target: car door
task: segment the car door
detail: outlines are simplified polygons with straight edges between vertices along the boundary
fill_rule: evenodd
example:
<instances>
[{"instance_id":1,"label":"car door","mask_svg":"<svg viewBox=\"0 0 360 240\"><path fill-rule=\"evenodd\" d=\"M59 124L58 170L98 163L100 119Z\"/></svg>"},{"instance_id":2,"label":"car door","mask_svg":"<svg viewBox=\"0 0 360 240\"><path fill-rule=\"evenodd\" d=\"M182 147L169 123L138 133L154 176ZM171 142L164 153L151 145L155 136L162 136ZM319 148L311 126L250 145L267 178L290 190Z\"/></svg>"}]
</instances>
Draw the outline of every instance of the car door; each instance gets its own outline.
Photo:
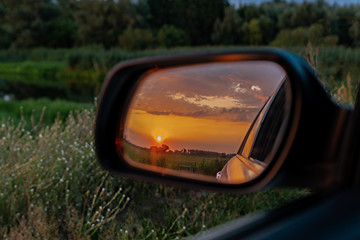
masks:
<instances>
[{"instance_id":1,"label":"car door","mask_svg":"<svg viewBox=\"0 0 360 240\"><path fill-rule=\"evenodd\" d=\"M284 79L262 107L251 125L242 143L237 154L231 158L217 175L217 179L220 181L229 182L245 182L251 180L261 173L269 162L272 156L271 151L275 149L279 141L278 136L281 136L281 132L283 132L288 120L284 112L288 111L287 96L285 89L289 83Z\"/></svg>"}]
</instances>

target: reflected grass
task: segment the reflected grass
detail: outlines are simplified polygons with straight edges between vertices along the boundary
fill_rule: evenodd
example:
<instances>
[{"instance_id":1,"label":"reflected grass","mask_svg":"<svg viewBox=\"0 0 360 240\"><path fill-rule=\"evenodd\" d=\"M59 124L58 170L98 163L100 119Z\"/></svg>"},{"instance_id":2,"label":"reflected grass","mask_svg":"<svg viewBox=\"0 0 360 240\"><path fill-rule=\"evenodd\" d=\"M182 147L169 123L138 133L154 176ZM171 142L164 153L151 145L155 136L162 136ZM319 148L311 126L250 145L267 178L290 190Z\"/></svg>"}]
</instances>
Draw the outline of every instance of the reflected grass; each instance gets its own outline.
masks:
<instances>
[{"instance_id":1,"label":"reflected grass","mask_svg":"<svg viewBox=\"0 0 360 240\"><path fill-rule=\"evenodd\" d=\"M188 153L166 152L156 152L152 151L148 148L143 148L132 144L127 141L124 141L124 145L125 153L129 156L131 160L148 165L154 165L160 167L179 171L183 171L215 177L217 172L220 171L230 158L222 157L201 156L197 155Z\"/></svg>"}]
</instances>

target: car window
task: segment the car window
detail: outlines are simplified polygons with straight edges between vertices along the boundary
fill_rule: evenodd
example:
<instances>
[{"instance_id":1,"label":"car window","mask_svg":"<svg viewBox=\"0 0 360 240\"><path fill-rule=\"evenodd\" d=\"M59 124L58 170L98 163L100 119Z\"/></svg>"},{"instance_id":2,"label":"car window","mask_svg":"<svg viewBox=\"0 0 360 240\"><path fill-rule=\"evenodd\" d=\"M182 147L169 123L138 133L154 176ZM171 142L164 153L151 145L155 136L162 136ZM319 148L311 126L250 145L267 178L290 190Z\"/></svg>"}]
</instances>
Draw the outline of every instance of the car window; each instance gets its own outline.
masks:
<instances>
[{"instance_id":1,"label":"car window","mask_svg":"<svg viewBox=\"0 0 360 240\"><path fill-rule=\"evenodd\" d=\"M257 136L258 131L261 125L267 110L267 109L271 102L270 99L270 97L264 106L256 117L254 122L251 126L244 140L243 146L241 147L240 154L245 157L248 158L249 158L255 140Z\"/></svg>"},{"instance_id":2,"label":"car window","mask_svg":"<svg viewBox=\"0 0 360 240\"><path fill-rule=\"evenodd\" d=\"M243 157L255 159L264 162L266 158L269 159L272 157L270 153L278 143L277 137L282 135L281 133L286 125L288 114L284 114L289 112L289 91L285 91L289 86L289 82L284 79L279 88L275 90L258 114L250 128L239 151L239 152ZM268 163L269 160L265 162Z\"/></svg>"},{"instance_id":3,"label":"car window","mask_svg":"<svg viewBox=\"0 0 360 240\"><path fill-rule=\"evenodd\" d=\"M257 136L254 143L252 147L251 153L249 157L267 163L268 156L271 156L270 152L274 149L274 146L278 145L279 140L276 136L283 136L279 132L285 131L288 114L285 113L290 111L288 102L289 94L288 96L289 91L285 91L288 86L288 81L284 81L284 83L279 90L276 96L273 100L266 113L266 115L262 122L261 126L258 130Z\"/></svg>"}]
</instances>

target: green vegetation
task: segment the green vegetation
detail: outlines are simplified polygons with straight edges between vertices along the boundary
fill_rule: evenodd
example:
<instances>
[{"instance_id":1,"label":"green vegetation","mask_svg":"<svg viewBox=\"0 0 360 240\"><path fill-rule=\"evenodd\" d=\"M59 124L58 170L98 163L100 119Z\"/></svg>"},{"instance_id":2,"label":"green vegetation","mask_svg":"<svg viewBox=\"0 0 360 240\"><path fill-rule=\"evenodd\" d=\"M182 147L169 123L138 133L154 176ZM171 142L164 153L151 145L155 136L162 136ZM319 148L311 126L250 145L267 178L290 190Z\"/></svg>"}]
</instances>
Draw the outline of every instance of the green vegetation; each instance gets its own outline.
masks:
<instances>
[{"instance_id":1,"label":"green vegetation","mask_svg":"<svg viewBox=\"0 0 360 240\"><path fill-rule=\"evenodd\" d=\"M45 97L53 99L59 98L71 100L91 102L94 97L97 93L104 78L105 73L90 69L86 70L72 70L66 66L66 62L33 61L28 60L21 62L0 62L0 81L1 91L4 94L12 94L18 99L22 99L40 97Z\"/></svg>"},{"instance_id":2,"label":"green vegetation","mask_svg":"<svg viewBox=\"0 0 360 240\"><path fill-rule=\"evenodd\" d=\"M280 0L275 0L256 5L232 5L226 0L162 0L146 0L136 1L124 0L114 1L64 0L58 1L40 0L35 3L28 1L1 1L0 6L0 49L66 48L85 47L93 47L109 49L116 48L133 50L163 47L184 46L227 45L263 45L284 46L304 46L310 41L317 46L337 46L358 47L360 43L360 28L359 5L331 5L324 1L318 1L298 3ZM58 55L60 61L62 56Z\"/></svg>"},{"instance_id":3,"label":"green vegetation","mask_svg":"<svg viewBox=\"0 0 360 240\"><path fill-rule=\"evenodd\" d=\"M246 214L262 209L271 209L309 194L308 190L275 190L245 195L206 193L123 179L110 176L99 166L95 158L93 142L93 130L94 113L92 109L70 114L65 121L55 120L51 125L45 126L37 124L29 131L26 127L29 123L24 120L15 125L12 120L2 120L0 127L0 186L0 235L2 239L115 239L171 239L188 236Z\"/></svg>"},{"instance_id":4,"label":"green vegetation","mask_svg":"<svg viewBox=\"0 0 360 240\"><path fill-rule=\"evenodd\" d=\"M60 98L73 101L92 102L99 92L102 83L107 72L118 62L135 58L176 53L185 53L197 51L219 51L223 48L216 47L212 48L197 48L183 47L185 48L162 49L138 51L130 51L118 49L106 50L102 49L98 50L94 49L69 49L65 50L41 49L27 50L17 51L17 54L12 55L13 50L6 50L0 51L0 59L4 59L9 58L9 61L0 61L0 93L15 95L17 99L45 97L52 99ZM357 89L356 87L360 81L360 48L330 47L315 47L310 43L305 47L293 47L287 49L303 56L316 68L320 78L324 83L332 95L338 100L340 99L339 95L345 94L342 89L347 88L351 86L350 92L345 93L349 96L345 102L351 102L354 98ZM59 61L57 56L60 52L63 56L63 60Z\"/></svg>"},{"instance_id":5,"label":"green vegetation","mask_svg":"<svg viewBox=\"0 0 360 240\"><path fill-rule=\"evenodd\" d=\"M73 101L88 102L92 102L99 92L106 73L118 62L135 58L148 56L161 55L172 53L187 52L191 51L190 47L186 49L179 48L179 49L168 50L164 49L141 51L129 51L118 49L110 50L98 49L70 49L64 50L45 49L23 50L16 51L10 50L6 50L0 51L0 85L0 96L3 94L12 94L18 99L45 97L52 99L60 98ZM62 55L62 60L59 60L59 54Z\"/></svg>"},{"instance_id":6,"label":"green vegetation","mask_svg":"<svg viewBox=\"0 0 360 240\"><path fill-rule=\"evenodd\" d=\"M53 124L55 120L64 123L70 112L74 112L85 109L89 110L94 109L94 105L90 104L72 102L64 100L56 99L58 100L51 100L42 98L40 99L14 100L10 101L0 100L0 121L8 121L9 118L16 125L23 120L27 123L26 128L29 129L33 128L35 125L39 124L48 126Z\"/></svg>"}]
</instances>

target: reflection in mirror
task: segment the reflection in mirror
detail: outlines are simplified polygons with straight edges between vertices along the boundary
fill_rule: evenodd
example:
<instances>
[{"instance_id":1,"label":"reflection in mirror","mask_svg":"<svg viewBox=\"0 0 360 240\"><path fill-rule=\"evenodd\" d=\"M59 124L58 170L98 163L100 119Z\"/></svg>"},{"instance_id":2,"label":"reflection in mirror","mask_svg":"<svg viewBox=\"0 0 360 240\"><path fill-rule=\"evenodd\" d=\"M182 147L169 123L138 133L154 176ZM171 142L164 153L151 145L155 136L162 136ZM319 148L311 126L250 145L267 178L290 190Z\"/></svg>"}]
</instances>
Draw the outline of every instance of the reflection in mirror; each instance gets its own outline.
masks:
<instances>
[{"instance_id":1,"label":"reflection in mirror","mask_svg":"<svg viewBox=\"0 0 360 240\"><path fill-rule=\"evenodd\" d=\"M202 64L171 68L150 73L144 76L137 88L131 102L127 115L123 131L122 154L128 163L162 173L179 175L194 178L225 183L241 183L249 181L258 176L269 164L284 134L290 110L291 100L291 91L285 70L275 63L267 61L244 61L237 62Z\"/></svg>"}]
</instances>

